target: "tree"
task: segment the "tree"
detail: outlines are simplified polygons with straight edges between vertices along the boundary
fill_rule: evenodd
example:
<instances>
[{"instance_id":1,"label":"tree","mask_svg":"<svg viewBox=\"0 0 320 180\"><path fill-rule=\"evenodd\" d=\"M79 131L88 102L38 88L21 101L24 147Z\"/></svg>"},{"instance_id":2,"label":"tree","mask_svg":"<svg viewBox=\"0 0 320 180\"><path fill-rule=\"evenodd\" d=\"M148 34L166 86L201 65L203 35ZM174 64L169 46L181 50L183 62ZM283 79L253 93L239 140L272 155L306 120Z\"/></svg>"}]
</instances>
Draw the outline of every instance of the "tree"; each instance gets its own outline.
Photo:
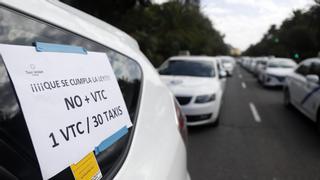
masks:
<instances>
[{"instance_id":1,"label":"tree","mask_svg":"<svg viewBox=\"0 0 320 180\"><path fill-rule=\"evenodd\" d=\"M280 27L276 29L276 26L272 25L261 41L254 45L251 45L245 52L246 55L252 55L256 56L271 55L293 58L298 61L307 58L317 56L318 52L320 48L319 44L320 42L320 9L319 5L315 5L305 12L298 10L294 11L292 16L283 21Z\"/></svg>"},{"instance_id":2,"label":"tree","mask_svg":"<svg viewBox=\"0 0 320 180\"><path fill-rule=\"evenodd\" d=\"M190 4L183 4L178 1L170 1L161 5L155 4L141 3L141 1L131 0L124 0L98 1L90 2L86 0L84 1L73 1L75 7L79 8L121 29L138 41L140 48L153 64L154 66L158 66L166 59L171 56L176 55L183 50L188 50L195 55L221 55L229 53L229 48L225 43L221 34L213 26L210 20L202 14L198 6Z\"/></svg>"},{"instance_id":3,"label":"tree","mask_svg":"<svg viewBox=\"0 0 320 180\"><path fill-rule=\"evenodd\" d=\"M137 6L141 6L145 7L151 5L151 0L97 0L93 1L89 0L62 0L62 2L66 3L85 12L105 21L115 25L116 27L124 14L129 10Z\"/></svg>"}]
</instances>

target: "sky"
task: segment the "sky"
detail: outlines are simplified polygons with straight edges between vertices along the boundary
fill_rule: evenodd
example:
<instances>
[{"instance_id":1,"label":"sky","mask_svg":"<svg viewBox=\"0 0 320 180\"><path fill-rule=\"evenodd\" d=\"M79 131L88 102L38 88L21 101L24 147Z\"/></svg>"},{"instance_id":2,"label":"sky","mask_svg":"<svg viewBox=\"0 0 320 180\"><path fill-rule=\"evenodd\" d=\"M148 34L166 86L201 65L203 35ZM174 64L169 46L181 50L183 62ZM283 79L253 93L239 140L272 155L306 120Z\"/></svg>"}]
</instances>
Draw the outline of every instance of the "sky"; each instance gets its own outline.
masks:
<instances>
[{"instance_id":1,"label":"sky","mask_svg":"<svg viewBox=\"0 0 320 180\"><path fill-rule=\"evenodd\" d=\"M272 24L280 25L283 20L291 16L293 10L300 9L306 9L314 4L314 0L201 0L201 9L203 13L209 17L212 22L214 27L222 33L225 37L225 42L243 51L247 49L250 45L259 42L259 41L267 31ZM154 0L154 2L161 3L169 0Z\"/></svg>"},{"instance_id":2,"label":"sky","mask_svg":"<svg viewBox=\"0 0 320 180\"><path fill-rule=\"evenodd\" d=\"M292 11L298 9L306 9L314 4L314 0L201 0L201 9L211 20L215 28L225 35L225 42L232 45L232 46L241 50L245 50L252 44L259 42L260 40L272 24L281 25L281 22L292 15Z\"/></svg>"}]
</instances>

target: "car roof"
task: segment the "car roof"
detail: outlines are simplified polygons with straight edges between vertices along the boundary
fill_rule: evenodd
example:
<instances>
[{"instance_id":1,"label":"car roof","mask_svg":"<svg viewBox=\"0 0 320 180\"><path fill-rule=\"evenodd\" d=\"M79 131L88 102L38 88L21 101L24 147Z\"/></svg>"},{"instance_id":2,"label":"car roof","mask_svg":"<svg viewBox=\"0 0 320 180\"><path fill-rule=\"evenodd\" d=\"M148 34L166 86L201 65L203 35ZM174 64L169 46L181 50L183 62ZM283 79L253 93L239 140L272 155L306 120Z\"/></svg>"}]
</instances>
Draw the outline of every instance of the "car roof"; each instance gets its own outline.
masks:
<instances>
[{"instance_id":1,"label":"car roof","mask_svg":"<svg viewBox=\"0 0 320 180\"><path fill-rule=\"evenodd\" d=\"M273 58L269 60L269 62L273 62L286 61L294 62L295 61L289 58Z\"/></svg>"},{"instance_id":2,"label":"car roof","mask_svg":"<svg viewBox=\"0 0 320 180\"><path fill-rule=\"evenodd\" d=\"M28 2L21 0L0 0L0 4L4 5L34 17L55 25L62 28L73 32L87 38L109 47L134 59L141 59L141 57L145 57L139 49L138 43L131 37L122 31L94 17L56 0L28 0Z\"/></svg>"},{"instance_id":3,"label":"car roof","mask_svg":"<svg viewBox=\"0 0 320 180\"><path fill-rule=\"evenodd\" d=\"M230 56L216 56L216 58L230 60L234 60L234 58Z\"/></svg>"},{"instance_id":4,"label":"car roof","mask_svg":"<svg viewBox=\"0 0 320 180\"><path fill-rule=\"evenodd\" d=\"M303 61L301 62L303 63L312 62L310 63L315 62L320 62L320 57L313 57L315 58L310 58Z\"/></svg>"},{"instance_id":5,"label":"car roof","mask_svg":"<svg viewBox=\"0 0 320 180\"><path fill-rule=\"evenodd\" d=\"M181 60L188 61L203 60L208 61L212 61L216 62L214 61L219 60L215 57L209 56L172 56L174 57L171 57L167 60L171 61L169 60Z\"/></svg>"}]
</instances>

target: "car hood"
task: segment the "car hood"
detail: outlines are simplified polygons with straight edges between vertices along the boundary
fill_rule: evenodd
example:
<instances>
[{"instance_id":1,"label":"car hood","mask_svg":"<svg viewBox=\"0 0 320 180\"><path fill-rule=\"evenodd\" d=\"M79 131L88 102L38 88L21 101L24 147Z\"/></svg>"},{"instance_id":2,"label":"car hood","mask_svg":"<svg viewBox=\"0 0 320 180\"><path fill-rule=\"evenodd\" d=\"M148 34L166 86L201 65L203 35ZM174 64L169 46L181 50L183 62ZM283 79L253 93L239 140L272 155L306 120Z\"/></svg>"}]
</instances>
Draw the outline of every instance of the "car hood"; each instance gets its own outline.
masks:
<instances>
[{"instance_id":1,"label":"car hood","mask_svg":"<svg viewBox=\"0 0 320 180\"><path fill-rule=\"evenodd\" d=\"M176 96L188 96L210 94L215 93L220 87L220 83L218 79L216 78L193 77L189 76L172 76L160 75L161 79L169 88Z\"/></svg>"},{"instance_id":2,"label":"car hood","mask_svg":"<svg viewBox=\"0 0 320 180\"><path fill-rule=\"evenodd\" d=\"M293 72L295 70L292 68L270 68L266 70L266 73L270 75L281 76L286 76Z\"/></svg>"}]
</instances>

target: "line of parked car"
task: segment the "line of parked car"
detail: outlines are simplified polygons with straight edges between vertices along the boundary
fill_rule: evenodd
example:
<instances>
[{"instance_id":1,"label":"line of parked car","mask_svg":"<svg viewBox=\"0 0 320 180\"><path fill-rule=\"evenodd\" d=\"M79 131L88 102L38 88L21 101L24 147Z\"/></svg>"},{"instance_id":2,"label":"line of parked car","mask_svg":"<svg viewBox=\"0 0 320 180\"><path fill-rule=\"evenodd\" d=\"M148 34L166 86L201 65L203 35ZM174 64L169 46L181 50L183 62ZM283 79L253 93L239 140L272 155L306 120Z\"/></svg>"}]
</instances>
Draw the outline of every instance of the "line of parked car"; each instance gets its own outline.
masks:
<instances>
[{"instance_id":1,"label":"line of parked car","mask_svg":"<svg viewBox=\"0 0 320 180\"><path fill-rule=\"evenodd\" d=\"M296 62L291 59L285 58L268 57L246 58L247 57L240 59L240 64L246 69L250 72L257 77L258 82L259 82L264 86L269 86L267 87L276 86L281 86L285 85L286 76L287 76L292 72L293 72L297 65Z\"/></svg>"},{"instance_id":2,"label":"line of parked car","mask_svg":"<svg viewBox=\"0 0 320 180\"><path fill-rule=\"evenodd\" d=\"M261 57L253 58L247 57L243 57L238 61L243 67L254 74L257 78L260 83L264 86L283 86L284 100L284 105L288 107L294 107L300 111L316 123L318 129L320 132L320 59L319 57L307 59L297 64L291 59L271 57Z\"/></svg>"}]
</instances>

